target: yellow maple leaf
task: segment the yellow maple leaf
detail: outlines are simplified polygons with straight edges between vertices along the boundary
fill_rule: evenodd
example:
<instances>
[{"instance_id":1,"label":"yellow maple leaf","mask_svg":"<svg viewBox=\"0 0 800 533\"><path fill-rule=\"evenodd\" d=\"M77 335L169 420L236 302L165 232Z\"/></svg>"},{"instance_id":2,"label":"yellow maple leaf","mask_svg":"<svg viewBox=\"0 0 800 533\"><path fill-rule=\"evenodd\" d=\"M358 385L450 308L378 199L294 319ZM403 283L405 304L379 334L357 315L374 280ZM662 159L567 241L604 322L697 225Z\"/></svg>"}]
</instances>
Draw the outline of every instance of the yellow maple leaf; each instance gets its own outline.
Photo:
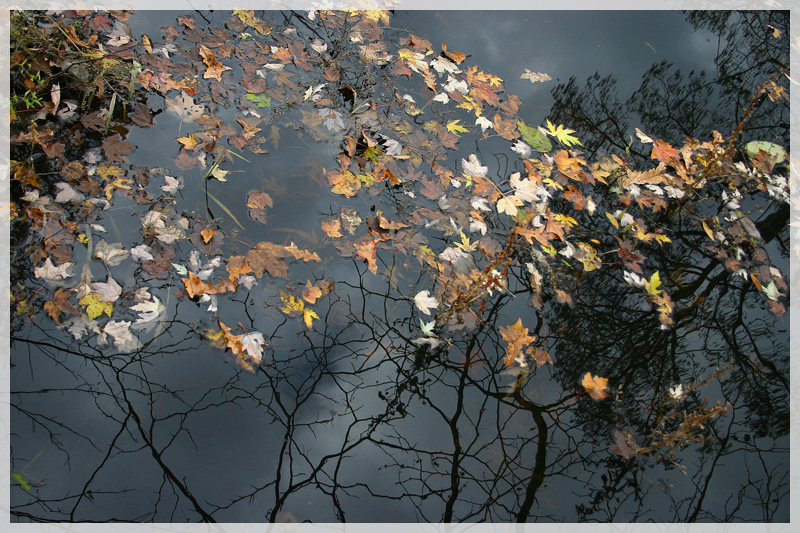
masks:
<instances>
[{"instance_id":1,"label":"yellow maple leaf","mask_svg":"<svg viewBox=\"0 0 800 533\"><path fill-rule=\"evenodd\" d=\"M469 111L473 111L476 116L480 116L482 112L482 108L481 105L468 95L463 95L464 101L455 107L459 108L463 108Z\"/></svg>"},{"instance_id":2,"label":"yellow maple leaf","mask_svg":"<svg viewBox=\"0 0 800 533\"><path fill-rule=\"evenodd\" d=\"M459 133L467 133L470 131L463 126L459 125L460 119L456 119L449 122L446 126L447 130L456 135L456 136L460 136Z\"/></svg>"},{"instance_id":3,"label":"yellow maple leaf","mask_svg":"<svg viewBox=\"0 0 800 533\"><path fill-rule=\"evenodd\" d=\"M610 397L605 391L608 387L608 379L598 376L594 376L588 371L582 380L581 384L589 395L594 399L600 400Z\"/></svg>"},{"instance_id":4,"label":"yellow maple leaf","mask_svg":"<svg viewBox=\"0 0 800 533\"><path fill-rule=\"evenodd\" d=\"M80 300L79 303L84 306L88 317L93 320L95 319L104 313L111 317L113 309L113 302L103 302L98 300L103 296L97 293L89 293Z\"/></svg>"},{"instance_id":5,"label":"yellow maple leaf","mask_svg":"<svg viewBox=\"0 0 800 533\"><path fill-rule=\"evenodd\" d=\"M668 242L671 243L671 239L667 236L662 234L656 234L656 241L661 245Z\"/></svg>"},{"instance_id":6,"label":"yellow maple leaf","mask_svg":"<svg viewBox=\"0 0 800 533\"><path fill-rule=\"evenodd\" d=\"M573 217L559 213L555 215L555 220L563 224L567 224L571 227L577 226L577 221Z\"/></svg>"},{"instance_id":7,"label":"yellow maple leaf","mask_svg":"<svg viewBox=\"0 0 800 533\"><path fill-rule=\"evenodd\" d=\"M312 328L313 319L318 319L320 318L316 312L310 309L306 308L303 312L303 316L305 325L310 329Z\"/></svg>"},{"instance_id":8,"label":"yellow maple leaf","mask_svg":"<svg viewBox=\"0 0 800 533\"><path fill-rule=\"evenodd\" d=\"M491 86L495 87L500 86L503 81L503 79L499 77L492 74L487 74L487 79L490 85Z\"/></svg>"},{"instance_id":9,"label":"yellow maple leaf","mask_svg":"<svg viewBox=\"0 0 800 533\"><path fill-rule=\"evenodd\" d=\"M661 284L659 271L656 271L649 280L645 282L645 287L648 293L655 296L660 293L660 286Z\"/></svg>"},{"instance_id":10,"label":"yellow maple leaf","mask_svg":"<svg viewBox=\"0 0 800 533\"><path fill-rule=\"evenodd\" d=\"M546 121L547 125L547 129L546 133L551 136L555 137L563 144L568 147L574 144L581 145L583 144L575 137L569 134L575 133L575 130L568 129L563 126L563 124L558 126L557 128L547 119Z\"/></svg>"},{"instance_id":11,"label":"yellow maple leaf","mask_svg":"<svg viewBox=\"0 0 800 533\"><path fill-rule=\"evenodd\" d=\"M462 230L460 233L461 239L460 243L456 242L455 245L460 248L465 252L471 252L477 250L478 243L474 243L470 241L469 237L465 235Z\"/></svg>"},{"instance_id":12,"label":"yellow maple leaf","mask_svg":"<svg viewBox=\"0 0 800 533\"><path fill-rule=\"evenodd\" d=\"M185 148L190 149L195 147L199 142L197 138L194 134L190 134L187 136L176 138Z\"/></svg>"},{"instance_id":13,"label":"yellow maple leaf","mask_svg":"<svg viewBox=\"0 0 800 533\"><path fill-rule=\"evenodd\" d=\"M352 13L361 14L364 19L374 23L381 21L388 26L390 23L390 18L389 11L385 10L366 10L364 11L349 11Z\"/></svg>"},{"instance_id":14,"label":"yellow maple leaf","mask_svg":"<svg viewBox=\"0 0 800 533\"><path fill-rule=\"evenodd\" d=\"M295 314L302 313L305 309L305 305L303 301L281 290L281 301L284 302L283 305L279 306L279 310L286 314L291 316Z\"/></svg>"}]
</instances>

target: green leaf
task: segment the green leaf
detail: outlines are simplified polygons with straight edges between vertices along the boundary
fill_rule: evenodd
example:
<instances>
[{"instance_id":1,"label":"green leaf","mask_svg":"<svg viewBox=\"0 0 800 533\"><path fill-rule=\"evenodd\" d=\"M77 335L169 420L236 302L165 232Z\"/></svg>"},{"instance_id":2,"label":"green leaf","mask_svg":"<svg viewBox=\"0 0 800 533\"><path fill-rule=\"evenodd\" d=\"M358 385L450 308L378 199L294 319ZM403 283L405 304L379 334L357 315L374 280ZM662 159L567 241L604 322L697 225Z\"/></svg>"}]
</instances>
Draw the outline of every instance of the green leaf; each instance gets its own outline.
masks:
<instances>
[{"instance_id":1,"label":"green leaf","mask_svg":"<svg viewBox=\"0 0 800 533\"><path fill-rule=\"evenodd\" d=\"M25 490L30 491L30 485L23 479L21 475L16 473L11 473L12 477L17 480L17 481Z\"/></svg>"},{"instance_id":2,"label":"green leaf","mask_svg":"<svg viewBox=\"0 0 800 533\"><path fill-rule=\"evenodd\" d=\"M257 95L249 92L246 96L247 99L252 102L257 104L257 108L267 107L271 106L271 98L267 97L263 94L259 94Z\"/></svg>"},{"instance_id":3,"label":"green leaf","mask_svg":"<svg viewBox=\"0 0 800 533\"><path fill-rule=\"evenodd\" d=\"M552 144L545 134L540 131L539 129L528 126L525 122L518 120L517 125L518 129L522 135L523 140L533 148L542 152L548 152L552 150Z\"/></svg>"},{"instance_id":4,"label":"green leaf","mask_svg":"<svg viewBox=\"0 0 800 533\"><path fill-rule=\"evenodd\" d=\"M756 157L760 150L776 157L776 163L780 163L788 158L788 155L784 148L776 144L765 141L753 141L745 144L745 151L750 158Z\"/></svg>"}]
</instances>

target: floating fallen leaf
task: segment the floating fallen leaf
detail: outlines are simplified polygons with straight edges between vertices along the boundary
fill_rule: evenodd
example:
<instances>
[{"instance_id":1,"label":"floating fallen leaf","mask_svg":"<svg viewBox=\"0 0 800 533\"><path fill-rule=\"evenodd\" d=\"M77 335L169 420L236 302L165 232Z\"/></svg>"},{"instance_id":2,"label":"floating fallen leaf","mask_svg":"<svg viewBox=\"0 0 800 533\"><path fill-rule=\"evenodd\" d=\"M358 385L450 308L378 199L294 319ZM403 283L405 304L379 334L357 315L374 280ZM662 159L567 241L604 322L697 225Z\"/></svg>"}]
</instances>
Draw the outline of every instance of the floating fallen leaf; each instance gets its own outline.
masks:
<instances>
[{"instance_id":1,"label":"floating fallen leaf","mask_svg":"<svg viewBox=\"0 0 800 533\"><path fill-rule=\"evenodd\" d=\"M104 313L110 317L111 317L113 310L113 302L104 302L100 301L101 295L96 293L88 293L79 302L80 305L84 306L88 318L93 320L95 319Z\"/></svg>"},{"instance_id":2,"label":"floating fallen leaf","mask_svg":"<svg viewBox=\"0 0 800 533\"><path fill-rule=\"evenodd\" d=\"M109 275L106 282L95 282L90 284L94 292L100 295L98 301L103 302L113 302L117 300L122 292L121 286Z\"/></svg>"},{"instance_id":3,"label":"floating fallen leaf","mask_svg":"<svg viewBox=\"0 0 800 533\"><path fill-rule=\"evenodd\" d=\"M432 296L428 290L423 290L418 293L414 298L415 305L423 314L431 315L431 309L436 309L439 305L439 300Z\"/></svg>"},{"instance_id":4,"label":"floating fallen leaf","mask_svg":"<svg viewBox=\"0 0 800 533\"><path fill-rule=\"evenodd\" d=\"M56 267L52 262L51 258L49 256L41 267L34 267L34 273L36 278L44 279L48 281L62 280L71 276L74 263L70 262L62 263Z\"/></svg>"},{"instance_id":5,"label":"floating fallen leaf","mask_svg":"<svg viewBox=\"0 0 800 533\"><path fill-rule=\"evenodd\" d=\"M167 110L178 115L183 122L193 122L203 114L205 107L202 105L196 105L193 98L182 91L180 95L173 99L165 96L165 106Z\"/></svg>"},{"instance_id":6,"label":"floating fallen leaf","mask_svg":"<svg viewBox=\"0 0 800 533\"><path fill-rule=\"evenodd\" d=\"M572 145L582 145L580 141L570 133L575 133L575 130L568 129L561 125L555 127L548 119L546 120L547 128L546 133L557 138L561 143L568 147Z\"/></svg>"},{"instance_id":7,"label":"floating fallen leaf","mask_svg":"<svg viewBox=\"0 0 800 533\"><path fill-rule=\"evenodd\" d=\"M552 79L549 75L545 73L533 72L526 68L524 72L520 77L522 79L530 79L531 83L540 82L550 81Z\"/></svg>"},{"instance_id":8,"label":"floating fallen leaf","mask_svg":"<svg viewBox=\"0 0 800 533\"><path fill-rule=\"evenodd\" d=\"M601 400L609 397L609 395L605 392L608 387L608 379L597 376L592 376L591 373L587 373L582 380L581 384L588 394L594 399Z\"/></svg>"},{"instance_id":9,"label":"floating fallen leaf","mask_svg":"<svg viewBox=\"0 0 800 533\"><path fill-rule=\"evenodd\" d=\"M207 244L213 237L216 233L217 232L213 229L205 229L200 232L203 242Z\"/></svg>"}]
</instances>

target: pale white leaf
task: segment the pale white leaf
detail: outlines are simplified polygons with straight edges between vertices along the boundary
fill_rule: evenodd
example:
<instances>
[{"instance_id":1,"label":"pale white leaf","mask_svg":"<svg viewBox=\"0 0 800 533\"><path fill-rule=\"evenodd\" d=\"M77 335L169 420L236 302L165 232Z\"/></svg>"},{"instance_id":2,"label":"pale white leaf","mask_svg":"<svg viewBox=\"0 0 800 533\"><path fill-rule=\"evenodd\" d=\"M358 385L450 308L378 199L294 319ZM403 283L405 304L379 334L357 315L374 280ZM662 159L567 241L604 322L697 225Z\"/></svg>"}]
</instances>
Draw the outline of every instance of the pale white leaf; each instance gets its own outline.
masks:
<instances>
[{"instance_id":1,"label":"pale white leaf","mask_svg":"<svg viewBox=\"0 0 800 533\"><path fill-rule=\"evenodd\" d=\"M462 158L461 162L464 173L470 176L485 177L488 172L488 166L482 166L479 160L475 154L470 154L468 160Z\"/></svg>"},{"instance_id":2,"label":"pale white leaf","mask_svg":"<svg viewBox=\"0 0 800 533\"><path fill-rule=\"evenodd\" d=\"M244 336L241 340L243 350L256 364L260 363L263 355L263 347L266 343L263 334L259 332L253 332Z\"/></svg>"},{"instance_id":3,"label":"pale white leaf","mask_svg":"<svg viewBox=\"0 0 800 533\"><path fill-rule=\"evenodd\" d=\"M108 244L101 238L99 242L95 247L95 251L92 257L97 258L104 262L108 266L117 266L130 255L129 251L123 248L121 243Z\"/></svg>"},{"instance_id":4,"label":"pale white leaf","mask_svg":"<svg viewBox=\"0 0 800 533\"><path fill-rule=\"evenodd\" d=\"M487 212L492 210L489 204L488 199L481 197L473 197L470 201L471 206L475 209L482 210Z\"/></svg>"},{"instance_id":5,"label":"pale white leaf","mask_svg":"<svg viewBox=\"0 0 800 533\"><path fill-rule=\"evenodd\" d=\"M528 158L531 154L532 148L528 144L521 140L518 140L512 145L511 150L519 154L521 158Z\"/></svg>"},{"instance_id":6,"label":"pale white leaf","mask_svg":"<svg viewBox=\"0 0 800 533\"><path fill-rule=\"evenodd\" d=\"M109 275L107 278L107 282L95 282L91 283L92 290L102 296L97 301L106 302L113 302L118 299L122 292L122 287Z\"/></svg>"},{"instance_id":7,"label":"pale white leaf","mask_svg":"<svg viewBox=\"0 0 800 533\"><path fill-rule=\"evenodd\" d=\"M468 253L464 252L461 248L453 246L454 247L448 247L439 254L439 259L445 261L449 262L454 264L462 260L468 259L470 257Z\"/></svg>"},{"instance_id":8,"label":"pale white leaf","mask_svg":"<svg viewBox=\"0 0 800 533\"><path fill-rule=\"evenodd\" d=\"M70 262L63 263L57 266L54 265L50 257L49 256L41 267L34 267L34 273L36 278L40 278L49 281L63 280L71 276L74 263Z\"/></svg>"},{"instance_id":9,"label":"pale white leaf","mask_svg":"<svg viewBox=\"0 0 800 533\"><path fill-rule=\"evenodd\" d=\"M520 77L522 79L527 79L531 81L531 83L550 81L552 79L549 75L545 73L533 72L526 68L524 72Z\"/></svg>"},{"instance_id":10,"label":"pale white leaf","mask_svg":"<svg viewBox=\"0 0 800 533\"><path fill-rule=\"evenodd\" d=\"M115 47L121 46L131 41L130 32L128 26L116 20L113 30L109 34L109 39L106 44Z\"/></svg>"},{"instance_id":11,"label":"pale white leaf","mask_svg":"<svg viewBox=\"0 0 800 533\"><path fill-rule=\"evenodd\" d=\"M445 57L439 56L431 61L430 65L436 72L440 74L445 73L457 73L461 72L457 65Z\"/></svg>"},{"instance_id":12,"label":"pale white leaf","mask_svg":"<svg viewBox=\"0 0 800 533\"><path fill-rule=\"evenodd\" d=\"M420 337L422 338L412 339L412 343L418 346L427 345L431 347L431 349L435 349L441 343L440 339L436 338L426 337Z\"/></svg>"},{"instance_id":13,"label":"pale white leaf","mask_svg":"<svg viewBox=\"0 0 800 533\"><path fill-rule=\"evenodd\" d=\"M497 201L496 206L498 213L505 213L512 217L517 214L517 207L522 205L523 201L515 195L507 195Z\"/></svg>"},{"instance_id":14,"label":"pale white leaf","mask_svg":"<svg viewBox=\"0 0 800 533\"><path fill-rule=\"evenodd\" d=\"M104 327L102 331L114 339L114 344L120 352L131 352L136 350L140 347L140 343L130 330L131 321L109 321Z\"/></svg>"},{"instance_id":15,"label":"pale white leaf","mask_svg":"<svg viewBox=\"0 0 800 533\"><path fill-rule=\"evenodd\" d=\"M255 285L257 285L257 281L255 277L251 275L241 275L239 278L239 285L243 286L249 290Z\"/></svg>"},{"instance_id":16,"label":"pale white leaf","mask_svg":"<svg viewBox=\"0 0 800 533\"><path fill-rule=\"evenodd\" d=\"M328 48L327 43L322 42L319 38L316 38L315 40L310 43L310 47L314 50L319 53L324 53Z\"/></svg>"},{"instance_id":17,"label":"pale white leaf","mask_svg":"<svg viewBox=\"0 0 800 533\"><path fill-rule=\"evenodd\" d=\"M57 187L59 192L56 194L55 201L60 203L73 202L78 203L84 201L84 195L76 191L66 182L59 182L54 184Z\"/></svg>"},{"instance_id":18,"label":"pale white leaf","mask_svg":"<svg viewBox=\"0 0 800 533\"><path fill-rule=\"evenodd\" d=\"M165 96L165 106L168 111L177 114L183 122L193 122L202 115L205 109L203 105L196 105L193 98L182 90L179 95L173 99Z\"/></svg>"},{"instance_id":19,"label":"pale white leaf","mask_svg":"<svg viewBox=\"0 0 800 533\"><path fill-rule=\"evenodd\" d=\"M175 194L179 190L183 188L183 176L176 178L171 176L165 175L165 185L160 187L164 191L170 194Z\"/></svg>"},{"instance_id":20,"label":"pale white leaf","mask_svg":"<svg viewBox=\"0 0 800 533\"><path fill-rule=\"evenodd\" d=\"M152 248L146 244L142 244L135 247L130 250L131 255L134 261L150 261L155 259L152 253Z\"/></svg>"},{"instance_id":21,"label":"pale white leaf","mask_svg":"<svg viewBox=\"0 0 800 533\"><path fill-rule=\"evenodd\" d=\"M476 119L475 124L480 126L482 131L486 131L488 128L493 127L493 122L488 119L484 116L481 116Z\"/></svg>"},{"instance_id":22,"label":"pale white leaf","mask_svg":"<svg viewBox=\"0 0 800 533\"><path fill-rule=\"evenodd\" d=\"M162 315L166 308L160 301L158 297L152 295L152 300L140 303L131 307L131 309L139 313L139 318L135 321L135 325L147 324L156 320Z\"/></svg>"},{"instance_id":23,"label":"pale white leaf","mask_svg":"<svg viewBox=\"0 0 800 533\"><path fill-rule=\"evenodd\" d=\"M438 307L439 303L438 299L432 296L428 290L423 290L418 293L414 298L415 305L423 314L431 315L431 309L435 309Z\"/></svg>"},{"instance_id":24,"label":"pale white leaf","mask_svg":"<svg viewBox=\"0 0 800 533\"><path fill-rule=\"evenodd\" d=\"M485 235L488 229L486 223L480 220L474 218L470 218L470 222L469 229L472 232L479 232L483 235Z\"/></svg>"},{"instance_id":25,"label":"pale white leaf","mask_svg":"<svg viewBox=\"0 0 800 533\"><path fill-rule=\"evenodd\" d=\"M645 144L654 142L653 139L644 133L638 128L636 128L636 134L640 141Z\"/></svg>"},{"instance_id":26,"label":"pale white leaf","mask_svg":"<svg viewBox=\"0 0 800 533\"><path fill-rule=\"evenodd\" d=\"M420 318L420 324L422 332L427 336L434 336L433 329L435 326L435 321L425 322L423 322Z\"/></svg>"},{"instance_id":27,"label":"pale white leaf","mask_svg":"<svg viewBox=\"0 0 800 533\"><path fill-rule=\"evenodd\" d=\"M399 141L392 139L387 139L383 144L386 148L385 155L396 156L401 155L402 147Z\"/></svg>"}]
</instances>

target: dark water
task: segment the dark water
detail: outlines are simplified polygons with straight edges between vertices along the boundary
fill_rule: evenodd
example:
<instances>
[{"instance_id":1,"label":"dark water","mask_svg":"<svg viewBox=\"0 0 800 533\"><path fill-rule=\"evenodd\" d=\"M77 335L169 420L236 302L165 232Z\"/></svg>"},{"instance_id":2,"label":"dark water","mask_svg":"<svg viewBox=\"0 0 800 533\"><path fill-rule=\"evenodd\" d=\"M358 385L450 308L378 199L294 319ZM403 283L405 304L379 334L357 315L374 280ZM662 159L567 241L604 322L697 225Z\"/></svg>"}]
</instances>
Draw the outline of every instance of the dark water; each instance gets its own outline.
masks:
<instances>
[{"instance_id":1,"label":"dark water","mask_svg":"<svg viewBox=\"0 0 800 533\"><path fill-rule=\"evenodd\" d=\"M192 249L201 249L201 262L247 253L257 242L267 241L317 252L320 262L291 262L289 280L264 275L253 288L216 296L216 312L187 298L178 272L154 275L129 260L107 271L99 260L88 261L96 282L111 272L127 293L147 284L166 306L163 322L138 334L143 346L126 354L96 343L92 334L77 340L43 315L12 330L11 411L11 469L34 477L30 490L12 486L11 511L13 521L300 522L581 522L788 522L788 314L775 318L752 292L726 280L719 289L703 266L708 257L688 249L664 259L665 268L685 267L698 292L710 288L708 303L667 333L614 279L599 279L580 293L573 306L536 311L525 292L500 291L487 301L484 320L451 329L445 347L427 350L413 344L425 319L410 299L434 284L418 258L380 250L377 276L352 250L344 254L319 226L348 207L365 220L381 209L390 221L411 213L409 196L375 187L350 198L333 194L323 170L336 169L341 137L316 142L301 126L300 110L288 106L280 118L260 126L265 137L279 125L280 143L264 142L268 155L246 151L222 164L228 181L202 180L206 169L178 170L176 137L203 130L165 110L163 97L151 91L146 100L156 115L148 129L129 124L126 140L137 148L128 158L134 167L162 168L185 181L172 206L176 217L225 234L204 248L197 240L178 242L171 263L188 265ZM618 106L626 120L613 123L626 136L647 122L646 131L658 136L658 122L630 96L650 85L644 73L663 60L714 80L720 33L692 24L679 12L399 12L391 17L391 41L411 34L471 55L465 62L502 77L507 94L517 94L523 103L518 115L529 124L589 122L592 101L574 96L572 109L563 103L571 76L579 89L596 72L615 80L598 105ZM555 363L521 372L502 366L505 344L496 330L518 320L543 340ZM261 366L251 373L237 366L232 355L205 340L220 319L238 333L258 331L268 339ZM129 249L142 242L141 219L150 207L117 195L113 211L100 215L106 241ZM623 430L632 430L643 448L660 435L676 435L687 416L713 407L731 405L723 416L702 418L703 431L693 425L696 440L634 456L614 452ZM333 290L312 308L320 315L312 329L280 310L282 293L300 296L308 281L334 280ZM497 138L479 146L472 122L464 121L474 133L463 137L450 166L477 150L492 175L508 176L511 153ZM145 33L153 41L183 13L140 12L126 21L135 40ZM325 32L301 14L258 13L276 29L288 23L309 41ZM611 378L611 397L601 402L578 396L581 376L589 372ZM274 202L265 225L249 218L246 197L253 190L268 192ZM614 152L616 146L603 143L602 115L595 130L575 128L592 156ZM757 117L774 127L757 138L781 143L783 111ZM221 12L194 12L196 27L224 27L231 15ZM660 407L678 383L698 387L672 410ZM789 272L781 236L764 245L776 266ZM240 109L217 105L214 114L239 132ZM718 112L737 107L720 87L707 100ZM526 68L554 78L542 84L518 78ZM424 237L441 251L442 231L433 226ZM146 190L158 197L164 172L156 172ZM223 60L240 80L244 72L238 62ZM401 79L398 94L421 88ZM713 123L697 123L697 134L709 135ZM76 247L76 273L88 258ZM246 93L231 82L230 102ZM376 68L375 101L384 90ZM298 82L309 74L290 64ZM175 42L189 49L195 46L180 36Z\"/></svg>"}]
</instances>

